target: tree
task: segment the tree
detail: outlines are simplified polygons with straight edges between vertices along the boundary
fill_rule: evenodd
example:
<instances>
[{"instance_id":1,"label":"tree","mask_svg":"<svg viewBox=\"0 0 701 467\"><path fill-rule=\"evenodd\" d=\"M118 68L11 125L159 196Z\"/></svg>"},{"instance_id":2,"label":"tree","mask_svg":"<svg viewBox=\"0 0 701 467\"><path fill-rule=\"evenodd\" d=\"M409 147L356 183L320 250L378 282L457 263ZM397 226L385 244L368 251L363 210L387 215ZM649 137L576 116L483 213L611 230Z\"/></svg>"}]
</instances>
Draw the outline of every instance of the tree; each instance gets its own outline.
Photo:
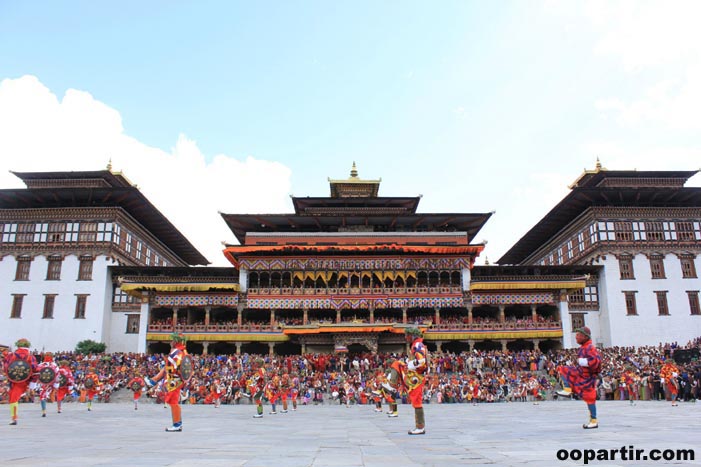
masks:
<instances>
[{"instance_id":1,"label":"tree","mask_svg":"<svg viewBox=\"0 0 701 467\"><path fill-rule=\"evenodd\" d=\"M76 353L84 354L100 353L104 352L106 348L106 344L101 342L97 342L90 340L83 340L77 344L75 349Z\"/></svg>"}]
</instances>

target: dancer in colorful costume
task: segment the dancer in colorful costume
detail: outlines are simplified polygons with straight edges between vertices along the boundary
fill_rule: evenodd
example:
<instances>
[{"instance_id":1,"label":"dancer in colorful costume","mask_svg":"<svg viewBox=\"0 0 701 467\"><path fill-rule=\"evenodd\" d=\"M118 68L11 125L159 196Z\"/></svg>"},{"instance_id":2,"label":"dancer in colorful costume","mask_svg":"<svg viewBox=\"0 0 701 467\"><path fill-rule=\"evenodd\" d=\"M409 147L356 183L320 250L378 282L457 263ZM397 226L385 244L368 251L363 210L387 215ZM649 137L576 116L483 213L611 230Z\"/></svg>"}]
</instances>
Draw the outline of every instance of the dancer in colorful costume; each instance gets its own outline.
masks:
<instances>
[{"instance_id":1,"label":"dancer in colorful costume","mask_svg":"<svg viewBox=\"0 0 701 467\"><path fill-rule=\"evenodd\" d=\"M69 367L69 361L66 356L59 359L59 369L58 382L59 386L56 393L57 413L62 413L62 401L65 399L66 395L72 391L75 383L72 372Z\"/></svg>"},{"instance_id":2,"label":"dancer in colorful costume","mask_svg":"<svg viewBox=\"0 0 701 467\"><path fill-rule=\"evenodd\" d=\"M167 357L164 368L153 378L143 378L148 386L153 386L160 380L165 379L165 388L167 392L165 396L165 403L171 407L172 426L165 428L167 432L182 432L182 422L180 401L181 395L181 389L188 383L194 372L193 362L186 350L186 336L174 332L171 336L171 351Z\"/></svg>"},{"instance_id":3,"label":"dancer in colorful costume","mask_svg":"<svg viewBox=\"0 0 701 467\"><path fill-rule=\"evenodd\" d=\"M563 389L557 391L557 395L565 397L571 397L573 393L577 395L583 399L587 405L590 416L589 423L582 424L584 429L594 429L598 428L597 412L596 407L596 395L597 377L601 370L601 359L597 350L591 340L591 330L585 326L577 329L575 338L580 347L578 351L578 366L559 366L558 371L562 379Z\"/></svg>"},{"instance_id":4,"label":"dancer in colorful costume","mask_svg":"<svg viewBox=\"0 0 701 467\"><path fill-rule=\"evenodd\" d=\"M679 384L678 379L679 373L679 369L671 359L667 359L660 370L660 378L661 382L665 387L669 395L672 402L672 406L678 406L677 398L679 390Z\"/></svg>"},{"instance_id":5,"label":"dancer in colorful costume","mask_svg":"<svg viewBox=\"0 0 701 467\"><path fill-rule=\"evenodd\" d=\"M134 410L138 410L138 402L146 386L146 384L144 380L141 376L139 371L135 371L134 376L127 384L127 386L133 393Z\"/></svg>"},{"instance_id":6,"label":"dancer in colorful costume","mask_svg":"<svg viewBox=\"0 0 701 467\"><path fill-rule=\"evenodd\" d=\"M36 386L36 377L37 363L35 357L31 355L29 349L31 345L27 339L21 338L15 344L16 350L6 355L4 361L4 367L7 377L10 382L9 403L11 418L10 425L17 425L19 400L24 393L29 389L34 389Z\"/></svg>"},{"instance_id":7,"label":"dancer in colorful costume","mask_svg":"<svg viewBox=\"0 0 701 467\"><path fill-rule=\"evenodd\" d=\"M405 328L405 335L407 342L411 344L409 355L406 362L398 360L393 362L387 376L387 383L382 384L385 389L393 389L396 393L403 387L408 392L408 396L414 410L415 420L415 428L408 431L409 435L425 435L425 417L422 403L423 399L423 391L425 383L425 377L428 370L428 351L423 342L422 333L420 329L413 327ZM390 403L391 412L388 416L397 417L397 405L395 401Z\"/></svg>"},{"instance_id":8,"label":"dancer in colorful costume","mask_svg":"<svg viewBox=\"0 0 701 467\"><path fill-rule=\"evenodd\" d=\"M90 367L88 373L85 377L83 382L86 392L87 411L92 411L92 403L102 389L98 375L95 367Z\"/></svg>"},{"instance_id":9,"label":"dancer in colorful costume","mask_svg":"<svg viewBox=\"0 0 701 467\"><path fill-rule=\"evenodd\" d=\"M252 417L257 418L263 418L263 400L266 390L265 376L266 372L263 361L259 359L258 364L261 365L257 368L249 381L248 388L250 394L256 404L257 413Z\"/></svg>"},{"instance_id":10,"label":"dancer in colorful costume","mask_svg":"<svg viewBox=\"0 0 701 467\"><path fill-rule=\"evenodd\" d=\"M46 405L51 396L52 392L58 390L59 386L58 378L59 374L59 368L53 360L53 355L49 352L44 354L43 362L36 367L38 372L39 394L42 413L42 417L46 417Z\"/></svg>"}]
</instances>

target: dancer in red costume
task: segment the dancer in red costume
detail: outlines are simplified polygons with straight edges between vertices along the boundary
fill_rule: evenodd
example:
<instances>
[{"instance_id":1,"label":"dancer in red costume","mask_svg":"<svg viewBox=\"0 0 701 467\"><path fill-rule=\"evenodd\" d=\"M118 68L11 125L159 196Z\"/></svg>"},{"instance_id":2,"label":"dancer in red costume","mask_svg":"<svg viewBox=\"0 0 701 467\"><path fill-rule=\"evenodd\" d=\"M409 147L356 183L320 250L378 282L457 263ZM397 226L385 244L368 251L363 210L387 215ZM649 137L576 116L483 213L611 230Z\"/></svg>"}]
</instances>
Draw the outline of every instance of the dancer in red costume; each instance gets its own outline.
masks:
<instances>
[{"instance_id":1,"label":"dancer in red costume","mask_svg":"<svg viewBox=\"0 0 701 467\"><path fill-rule=\"evenodd\" d=\"M425 417L422 403L423 399L423 391L425 383L425 376L428 371L428 351L423 342L422 333L418 328L411 327L405 329L406 342L411 344L409 355L406 362L398 360L392 363L390 370L387 375L388 382L382 385L386 389L392 389L397 393L401 387L406 389L410 401L414 409L415 421L415 428L408 431L409 435L425 435ZM391 412L389 416L394 418L398 415L396 401L390 403Z\"/></svg>"},{"instance_id":2,"label":"dancer in red costume","mask_svg":"<svg viewBox=\"0 0 701 467\"><path fill-rule=\"evenodd\" d=\"M43 362L39 364L37 369L38 373L39 393L42 412L42 417L46 417L46 408L47 400L50 400L51 394L59 388L58 375L59 377L59 368L53 360L53 355L49 352L44 354Z\"/></svg>"},{"instance_id":3,"label":"dancer in red costume","mask_svg":"<svg viewBox=\"0 0 701 467\"><path fill-rule=\"evenodd\" d=\"M127 384L127 386L133 393L134 410L138 410L138 402L145 388L146 384L144 380L141 376L139 371L135 371L134 376Z\"/></svg>"},{"instance_id":4,"label":"dancer in red costume","mask_svg":"<svg viewBox=\"0 0 701 467\"><path fill-rule=\"evenodd\" d=\"M62 357L59 361L59 371L58 382L59 386L57 390L56 398L57 406L57 413L62 413L62 402L65 398L73 389L75 382L72 372L69 367L69 362L66 357Z\"/></svg>"},{"instance_id":5,"label":"dancer in red costume","mask_svg":"<svg viewBox=\"0 0 701 467\"><path fill-rule=\"evenodd\" d=\"M93 401L101 391L101 386L97 371L95 367L91 367L83 382L86 392L87 411L92 411L92 403Z\"/></svg>"},{"instance_id":6,"label":"dancer in red costume","mask_svg":"<svg viewBox=\"0 0 701 467\"><path fill-rule=\"evenodd\" d=\"M678 377L679 375L679 370L675 363L669 359L667 359L661 369L660 372L661 383L664 384L672 402L671 406L678 406L677 398L679 389Z\"/></svg>"},{"instance_id":7,"label":"dancer in red costume","mask_svg":"<svg viewBox=\"0 0 701 467\"><path fill-rule=\"evenodd\" d=\"M171 351L166 359L165 366L153 379L145 378L145 381L148 386L153 386L157 382L165 378L165 388L167 392L165 396L165 403L171 407L172 426L165 428L167 432L182 432L182 422L180 402L181 394L181 390L188 382L194 373L193 362L186 350L186 336L174 332L171 336Z\"/></svg>"},{"instance_id":8,"label":"dancer in red costume","mask_svg":"<svg viewBox=\"0 0 701 467\"><path fill-rule=\"evenodd\" d=\"M219 408L221 404L221 400L226 390L225 386L219 377L215 376L211 384L210 389L210 396L211 400L215 407L215 408Z\"/></svg>"},{"instance_id":9,"label":"dancer in red costume","mask_svg":"<svg viewBox=\"0 0 701 467\"><path fill-rule=\"evenodd\" d=\"M28 388L33 389L36 387L36 377L37 363L35 357L31 355L29 349L31 345L27 339L21 338L15 344L16 350L6 355L4 361L4 369L10 382L9 403L11 418L10 425L18 425L18 407L21 396L26 392Z\"/></svg>"},{"instance_id":10,"label":"dancer in red costume","mask_svg":"<svg viewBox=\"0 0 701 467\"><path fill-rule=\"evenodd\" d=\"M258 363L259 367L254 372L248 383L248 389L251 396L256 404L257 413L252 417L257 418L263 418L263 400L266 390L266 385L265 378L266 372L263 361L259 359Z\"/></svg>"},{"instance_id":11,"label":"dancer in red costume","mask_svg":"<svg viewBox=\"0 0 701 467\"><path fill-rule=\"evenodd\" d=\"M577 366L559 366L558 371L562 379L563 385L563 389L557 391L557 395L570 398L573 392L584 400L588 407L590 415L590 420L582 426L585 429L594 429L598 428L598 424L596 406L596 393L597 377L601 369L601 359L597 350L591 340L591 332L589 328L585 326L576 330L576 341L580 346L578 353Z\"/></svg>"}]
</instances>

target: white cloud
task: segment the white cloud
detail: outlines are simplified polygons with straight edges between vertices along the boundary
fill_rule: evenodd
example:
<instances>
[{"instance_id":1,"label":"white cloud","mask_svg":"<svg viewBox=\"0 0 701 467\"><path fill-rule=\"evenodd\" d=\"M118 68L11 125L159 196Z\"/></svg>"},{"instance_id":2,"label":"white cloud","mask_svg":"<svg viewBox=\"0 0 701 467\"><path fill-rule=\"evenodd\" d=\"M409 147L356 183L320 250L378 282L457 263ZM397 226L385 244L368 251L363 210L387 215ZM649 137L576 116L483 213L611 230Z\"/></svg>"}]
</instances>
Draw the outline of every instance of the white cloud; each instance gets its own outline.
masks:
<instances>
[{"instance_id":1,"label":"white cloud","mask_svg":"<svg viewBox=\"0 0 701 467\"><path fill-rule=\"evenodd\" d=\"M148 146L124 133L120 113L92 97L88 92L70 89L61 100L34 76L25 76L18 79L5 79L0 84L0 188L23 187L23 183L8 171L43 171L102 170L112 160L113 170L120 170L193 244L214 265L228 265L221 252L221 241L235 242L234 236L218 213L256 213L289 211L290 169L279 163L247 157L243 161L221 153L208 162L193 140L181 134L170 152Z\"/></svg>"},{"instance_id":2,"label":"white cloud","mask_svg":"<svg viewBox=\"0 0 701 467\"><path fill-rule=\"evenodd\" d=\"M701 30L698 26L698 19L701 15L701 3L695 0L667 2L655 1L617 1L602 0L585 2L584 7L585 16L591 21L598 38L594 47L596 53L619 60L632 82L639 80L644 70L654 72L650 76L663 76L664 78L644 88L641 95L624 99L615 97L602 99L595 104L598 109L624 127L635 127L647 124L658 125L667 130L701 130Z\"/></svg>"}]
</instances>

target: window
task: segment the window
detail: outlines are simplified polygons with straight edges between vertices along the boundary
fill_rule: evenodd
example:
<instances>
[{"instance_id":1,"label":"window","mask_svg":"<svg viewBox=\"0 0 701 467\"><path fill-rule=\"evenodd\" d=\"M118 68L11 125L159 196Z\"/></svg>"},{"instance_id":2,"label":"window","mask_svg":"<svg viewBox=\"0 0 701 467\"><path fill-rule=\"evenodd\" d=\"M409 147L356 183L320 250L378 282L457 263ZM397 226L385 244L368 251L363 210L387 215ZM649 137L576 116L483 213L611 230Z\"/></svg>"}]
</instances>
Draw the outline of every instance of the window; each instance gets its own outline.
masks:
<instances>
[{"instance_id":1,"label":"window","mask_svg":"<svg viewBox=\"0 0 701 467\"><path fill-rule=\"evenodd\" d=\"M636 296L637 291L624 291L625 303L626 307L627 315L637 315Z\"/></svg>"},{"instance_id":2,"label":"window","mask_svg":"<svg viewBox=\"0 0 701 467\"><path fill-rule=\"evenodd\" d=\"M145 264L148 266L152 265L151 264L151 249L148 247L146 247L146 255Z\"/></svg>"},{"instance_id":3,"label":"window","mask_svg":"<svg viewBox=\"0 0 701 467\"><path fill-rule=\"evenodd\" d=\"M76 295L76 301L75 314L74 319L85 319L86 309L87 295Z\"/></svg>"},{"instance_id":4,"label":"window","mask_svg":"<svg viewBox=\"0 0 701 467\"><path fill-rule=\"evenodd\" d=\"M36 243L40 242L43 243L47 242L48 230L48 223L37 223L35 226L33 240Z\"/></svg>"},{"instance_id":5,"label":"window","mask_svg":"<svg viewBox=\"0 0 701 467\"><path fill-rule=\"evenodd\" d=\"M133 315L127 315L127 323L126 334L139 334L140 319L140 315L135 314Z\"/></svg>"},{"instance_id":6,"label":"window","mask_svg":"<svg viewBox=\"0 0 701 467\"><path fill-rule=\"evenodd\" d=\"M132 249L132 235L129 233L127 233L126 236L126 240L125 249L126 253L130 254Z\"/></svg>"},{"instance_id":7,"label":"window","mask_svg":"<svg viewBox=\"0 0 701 467\"><path fill-rule=\"evenodd\" d=\"M54 307L56 294L48 294L44 295L45 299L44 304L42 319L53 319Z\"/></svg>"},{"instance_id":8,"label":"window","mask_svg":"<svg viewBox=\"0 0 701 467\"><path fill-rule=\"evenodd\" d=\"M93 260L95 259L91 256L85 255L80 257L79 275L78 280L92 280Z\"/></svg>"},{"instance_id":9,"label":"window","mask_svg":"<svg viewBox=\"0 0 701 467\"><path fill-rule=\"evenodd\" d=\"M632 226L633 236L634 241L642 241L646 240L645 223L641 222L632 222Z\"/></svg>"},{"instance_id":10,"label":"window","mask_svg":"<svg viewBox=\"0 0 701 467\"><path fill-rule=\"evenodd\" d=\"M80 228L80 224L76 222L66 223L64 241L71 242L77 242Z\"/></svg>"},{"instance_id":11,"label":"window","mask_svg":"<svg viewBox=\"0 0 701 467\"><path fill-rule=\"evenodd\" d=\"M101 222L97 224L97 236L96 238L98 242L112 242L112 231L113 223L107 223Z\"/></svg>"},{"instance_id":12,"label":"window","mask_svg":"<svg viewBox=\"0 0 701 467\"><path fill-rule=\"evenodd\" d=\"M620 279L635 279L633 265L632 257L627 255L623 255L619 257L619 261Z\"/></svg>"},{"instance_id":13,"label":"window","mask_svg":"<svg viewBox=\"0 0 701 467\"><path fill-rule=\"evenodd\" d=\"M701 315L701 310L699 300L699 291L686 291L689 300L690 310L690 315Z\"/></svg>"},{"instance_id":14,"label":"window","mask_svg":"<svg viewBox=\"0 0 701 467\"><path fill-rule=\"evenodd\" d=\"M655 291L658 308L658 314L661 316L669 316L669 311L667 299L667 291Z\"/></svg>"},{"instance_id":15,"label":"window","mask_svg":"<svg viewBox=\"0 0 701 467\"><path fill-rule=\"evenodd\" d=\"M113 291L113 304L122 304L137 303L137 299L129 295L120 289L122 288L115 285Z\"/></svg>"},{"instance_id":16,"label":"window","mask_svg":"<svg viewBox=\"0 0 701 467\"><path fill-rule=\"evenodd\" d=\"M22 306L23 302L24 294L13 294L13 300L11 312L11 318L17 318L17 319L21 318Z\"/></svg>"},{"instance_id":17,"label":"window","mask_svg":"<svg viewBox=\"0 0 701 467\"><path fill-rule=\"evenodd\" d=\"M158 254L155 254L154 257L154 266L158 266L160 261L160 258Z\"/></svg>"},{"instance_id":18,"label":"window","mask_svg":"<svg viewBox=\"0 0 701 467\"><path fill-rule=\"evenodd\" d=\"M663 222L664 238L666 240L677 240L677 236L676 227L674 222Z\"/></svg>"},{"instance_id":19,"label":"window","mask_svg":"<svg viewBox=\"0 0 701 467\"><path fill-rule=\"evenodd\" d=\"M21 281L25 281L29 280L29 275L32 258L27 256L22 256L17 259L17 266L15 280Z\"/></svg>"},{"instance_id":20,"label":"window","mask_svg":"<svg viewBox=\"0 0 701 467\"><path fill-rule=\"evenodd\" d=\"M614 222L598 222L598 226L599 240L604 241L612 241L616 239L615 234Z\"/></svg>"},{"instance_id":21,"label":"window","mask_svg":"<svg viewBox=\"0 0 701 467\"><path fill-rule=\"evenodd\" d=\"M62 222L60 223L53 223L49 225L49 242L53 242L55 243L59 242L63 242L65 238L66 224Z\"/></svg>"},{"instance_id":22,"label":"window","mask_svg":"<svg viewBox=\"0 0 701 467\"><path fill-rule=\"evenodd\" d=\"M118 245L120 244L121 238L121 227L115 223L114 227L114 231L113 242Z\"/></svg>"},{"instance_id":23,"label":"window","mask_svg":"<svg viewBox=\"0 0 701 467\"><path fill-rule=\"evenodd\" d=\"M650 261L651 277L654 279L664 279L665 277L664 263L663 261L664 257L661 255L651 255L649 261Z\"/></svg>"},{"instance_id":24,"label":"window","mask_svg":"<svg viewBox=\"0 0 701 467\"><path fill-rule=\"evenodd\" d=\"M142 254L142 249L143 245L141 241L137 241L136 244L136 258L137 260L141 260Z\"/></svg>"},{"instance_id":25,"label":"window","mask_svg":"<svg viewBox=\"0 0 701 467\"><path fill-rule=\"evenodd\" d=\"M676 222L676 229L679 241L694 241L695 239L694 226L692 222Z\"/></svg>"},{"instance_id":26,"label":"window","mask_svg":"<svg viewBox=\"0 0 701 467\"><path fill-rule=\"evenodd\" d=\"M598 303L598 285L587 285L584 290L584 299L585 303Z\"/></svg>"},{"instance_id":27,"label":"window","mask_svg":"<svg viewBox=\"0 0 701 467\"><path fill-rule=\"evenodd\" d=\"M690 255L686 256L681 256L680 258L682 273L682 278L697 278L697 275L694 261L694 257Z\"/></svg>"},{"instance_id":28,"label":"window","mask_svg":"<svg viewBox=\"0 0 701 467\"><path fill-rule=\"evenodd\" d=\"M578 329L584 326L585 326L584 315L583 313L572 313L570 314L572 327L572 332L575 332L577 328Z\"/></svg>"},{"instance_id":29,"label":"window","mask_svg":"<svg viewBox=\"0 0 701 467\"><path fill-rule=\"evenodd\" d=\"M3 223L2 240L3 243L12 243L16 242L17 227L17 223L8 223L4 224Z\"/></svg>"},{"instance_id":30,"label":"window","mask_svg":"<svg viewBox=\"0 0 701 467\"><path fill-rule=\"evenodd\" d=\"M22 224L18 224L17 239L17 243L32 243L34 239L34 234L35 224L33 223L29 224L25 223L20 223Z\"/></svg>"},{"instance_id":31,"label":"window","mask_svg":"<svg viewBox=\"0 0 701 467\"><path fill-rule=\"evenodd\" d=\"M62 266L63 258L59 256L50 256L48 259L47 273L46 280L60 280L61 270Z\"/></svg>"}]
</instances>

